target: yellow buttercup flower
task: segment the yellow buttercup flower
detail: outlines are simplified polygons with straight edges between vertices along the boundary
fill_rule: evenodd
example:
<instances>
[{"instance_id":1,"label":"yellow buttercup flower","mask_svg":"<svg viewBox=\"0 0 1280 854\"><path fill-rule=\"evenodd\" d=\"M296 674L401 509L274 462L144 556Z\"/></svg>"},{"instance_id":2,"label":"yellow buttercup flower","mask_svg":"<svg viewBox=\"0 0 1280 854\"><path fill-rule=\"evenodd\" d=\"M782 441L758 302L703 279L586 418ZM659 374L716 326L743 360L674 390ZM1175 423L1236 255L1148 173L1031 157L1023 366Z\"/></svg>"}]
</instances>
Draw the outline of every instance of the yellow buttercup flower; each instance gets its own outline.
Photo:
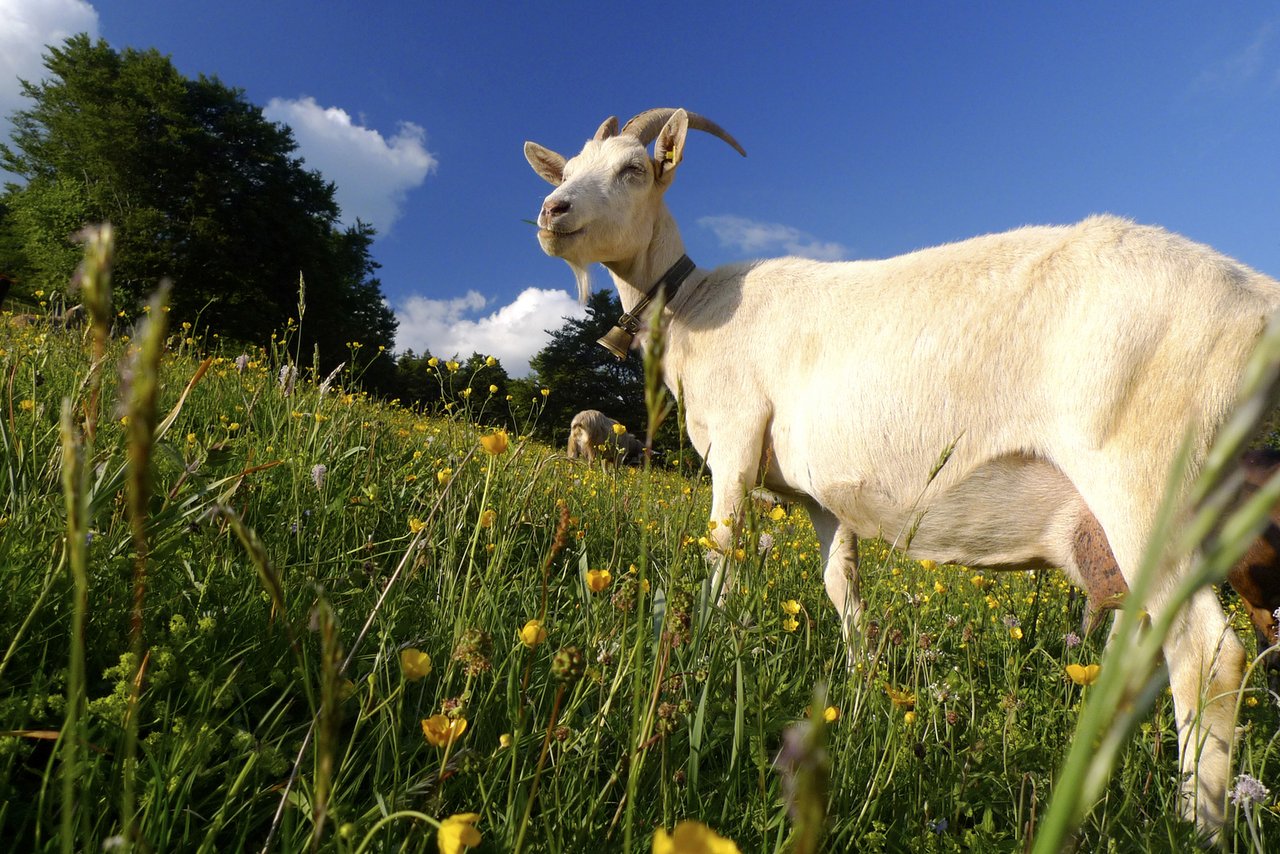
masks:
<instances>
[{"instance_id":1,"label":"yellow buttercup flower","mask_svg":"<svg viewBox=\"0 0 1280 854\"><path fill-rule=\"evenodd\" d=\"M612 430L615 435L622 435L626 433L626 428L624 424L618 423L614 423L612 426Z\"/></svg>"},{"instance_id":2,"label":"yellow buttercup flower","mask_svg":"<svg viewBox=\"0 0 1280 854\"><path fill-rule=\"evenodd\" d=\"M823 717L825 722L830 723L834 723L839 719L840 715L839 709L833 706L829 706L824 710Z\"/></svg>"},{"instance_id":3,"label":"yellow buttercup flower","mask_svg":"<svg viewBox=\"0 0 1280 854\"><path fill-rule=\"evenodd\" d=\"M1013 626L1009 629L1011 638L1017 640L1021 640L1023 637L1023 633L1022 629L1018 626Z\"/></svg>"},{"instance_id":4,"label":"yellow buttercup flower","mask_svg":"<svg viewBox=\"0 0 1280 854\"><path fill-rule=\"evenodd\" d=\"M525 646L531 649L534 648L546 640L547 636L547 632L539 619L530 619L518 633L521 641Z\"/></svg>"},{"instance_id":5,"label":"yellow buttercup flower","mask_svg":"<svg viewBox=\"0 0 1280 854\"><path fill-rule=\"evenodd\" d=\"M491 368L497 365L497 359L492 356L488 356L485 360L485 365Z\"/></svg>"},{"instance_id":6,"label":"yellow buttercup flower","mask_svg":"<svg viewBox=\"0 0 1280 854\"><path fill-rule=\"evenodd\" d=\"M432 669L432 663L429 655L415 648L407 648L400 651L400 657L403 675L409 681L416 681L428 675Z\"/></svg>"},{"instance_id":7,"label":"yellow buttercup flower","mask_svg":"<svg viewBox=\"0 0 1280 854\"><path fill-rule=\"evenodd\" d=\"M786 512L784 508L780 506L775 506L769 513L770 518L774 521L780 521L786 517Z\"/></svg>"},{"instance_id":8,"label":"yellow buttercup flower","mask_svg":"<svg viewBox=\"0 0 1280 854\"><path fill-rule=\"evenodd\" d=\"M590 590L597 593L602 592L610 585L612 578L611 572L607 569L601 569L599 570L589 570L586 575L587 584Z\"/></svg>"},{"instance_id":9,"label":"yellow buttercup flower","mask_svg":"<svg viewBox=\"0 0 1280 854\"><path fill-rule=\"evenodd\" d=\"M439 470L436 475L438 483L442 486L448 482L453 473L451 468L446 467Z\"/></svg>"},{"instance_id":10,"label":"yellow buttercup flower","mask_svg":"<svg viewBox=\"0 0 1280 854\"><path fill-rule=\"evenodd\" d=\"M424 736L429 743L437 747L445 747L460 738L467 728L467 720L463 717L451 719L444 714L437 714L421 721Z\"/></svg>"},{"instance_id":11,"label":"yellow buttercup flower","mask_svg":"<svg viewBox=\"0 0 1280 854\"><path fill-rule=\"evenodd\" d=\"M487 509L480 514L479 521L480 528L491 528L496 520L497 515L495 509Z\"/></svg>"},{"instance_id":12,"label":"yellow buttercup flower","mask_svg":"<svg viewBox=\"0 0 1280 854\"><path fill-rule=\"evenodd\" d=\"M420 519L416 517L412 517L407 521L412 534L417 534L425 527L425 523Z\"/></svg>"},{"instance_id":13,"label":"yellow buttercup flower","mask_svg":"<svg viewBox=\"0 0 1280 854\"><path fill-rule=\"evenodd\" d=\"M451 816L441 822L437 835L437 843L440 854L460 854L467 848L479 845L482 840L482 836L474 826L480 818L479 814L473 813L464 813Z\"/></svg>"},{"instance_id":14,"label":"yellow buttercup flower","mask_svg":"<svg viewBox=\"0 0 1280 854\"><path fill-rule=\"evenodd\" d=\"M793 632L797 630L799 626L799 622L793 617L786 617L781 624L783 629L788 632Z\"/></svg>"},{"instance_id":15,"label":"yellow buttercup flower","mask_svg":"<svg viewBox=\"0 0 1280 854\"><path fill-rule=\"evenodd\" d=\"M655 830L652 842L652 854L741 854L740 849L732 840L722 837L705 824L695 820L686 820L678 823L670 834L663 827Z\"/></svg>"},{"instance_id":16,"label":"yellow buttercup flower","mask_svg":"<svg viewBox=\"0 0 1280 854\"><path fill-rule=\"evenodd\" d=\"M431 357L426 364L433 368L438 367L439 363L439 359L436 357Z\"/></svg>"},{"instance_id":17,"label":"yellow buttercup flower","mask_svg":"<svg viewBox=\"0 0 1280 854\"><path fill-rule=\"evenodd\" d=\"M914 724L917 719L917 714L913 711L904 712L903 723L909 726Z\"/></svg>"},{"instance_id":18,"label":"yellow buttercup flower","mask_svg":"<svg viewBox=\"0 0 1280 854\"><path fill-rule=\"evenodd\" d=\"M800 612L801 606L797 600L793 599L783 600L781 604L782 610L789 615L794 616Z\"/></svg>"},{"instance_id":19,"label":"yellow buttercup flower","mask_svg":"<svg viewBox=\"0 0 1280 854\"><path fill-rule=\"evenodd\" d=\"M506 431L500 430L488 435L480 438L480 443L484 451L493 456L498 456L504 454L508 448L508 436Z\"/></svg>"},{"instance_id":20,"label":"yellow buttercup flower","mask_svg":"<svg viewBox=\"0 0 1280 854\"><path fill-rule=\"evenodd\" d=\"M927 571L935 571L937 568L937 564L934 560L926 559L921 561L920 560L921 567Z\"/></svg>"},{"instance_id":21,"label":"yellow buttercup flower","mask_svg":"<svg viewBox=\"0 0 1280 854\"><path fill-rule=\"evenodd\" d=\"M1066 672L1071 681L1077 685L1082 686L1087 686L1096 682L1100 672L1100 665L1096 664L1082 665L1074 663L1066 666Z\"/></svg>"},{"instance_id":22,"label":"yellow buttercup flower","mask_svg":"<svg viewBox=\"0 0 1280 854\"><path fill-rule=\"evenodd\" d=\"M904 690L899 691L887 683L885 683L884 687L887 694L894 705L900 708L905 708L909 710L914 709L915 701L915 696L911 692Z\"/></svg>"}]
</instances>

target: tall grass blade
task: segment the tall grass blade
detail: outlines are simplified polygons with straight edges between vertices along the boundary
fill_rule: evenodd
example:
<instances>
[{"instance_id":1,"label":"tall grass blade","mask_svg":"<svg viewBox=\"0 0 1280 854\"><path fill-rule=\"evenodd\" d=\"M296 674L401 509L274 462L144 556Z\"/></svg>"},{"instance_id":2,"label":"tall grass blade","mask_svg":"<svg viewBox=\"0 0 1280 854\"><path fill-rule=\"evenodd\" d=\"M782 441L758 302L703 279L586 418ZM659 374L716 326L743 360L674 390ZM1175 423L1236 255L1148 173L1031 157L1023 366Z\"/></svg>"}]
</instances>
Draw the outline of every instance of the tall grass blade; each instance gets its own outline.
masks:
<instances>
[{"instance_id":1,"label":"tall grass blade","mask_svg":"<svg viewBox=\"0 0 1280 854\"><path fill-rule=\"evenodd\" d=\"M85 629L88 612L88 577L87 556L88 520L87 480L83 442L73 420L73 408L70 400L64 399L61 412L60 427L62 446L62 480L66 511L66 551L72 578L72 616L69 643L69 663L66 693L66 714L62 735L62 792L61 847L64 852L71 852L84 843L81 828L81 799L78 792L81 781L81 764L85 742L84 717L86 698L85 655Z\"/></svg>"},{"instance_id":2,"label":"tall grass blade","mask_svg":"<svg viewBox=\"0 0 1280 854\"><path fill-rule=\"evenodd\" d=\"M151 460L154 443L161 360L167 329L167 307L171 285L166 280L148 302L148 312L138 337L139 342L125 369L126 456L127 460L126 505L134 551L132 606L130 613L131 648L138 668L132 681L127 706L123 753L121 820L123 839L131 846L141 839L136 812L137 745L144 670L147 659L143 626L148 567L148 506L151 494Z\"/></svg>"},{"instance_id":3,"label":"tall grass blade","mask_svg":"<svg viewBox=\"0 0 1280 854\"><path fill-rule=\"evenodd\" d=\"M316 763L312 797L313 813L312 850L318 850L323 841L325 824L328 816L341 718L341 675L343 655L337 622L332 606L321 590L313 612L313 621L320 636L321 648L321 678L319 711L316 717Z\"/></svg>"}]
</instances>

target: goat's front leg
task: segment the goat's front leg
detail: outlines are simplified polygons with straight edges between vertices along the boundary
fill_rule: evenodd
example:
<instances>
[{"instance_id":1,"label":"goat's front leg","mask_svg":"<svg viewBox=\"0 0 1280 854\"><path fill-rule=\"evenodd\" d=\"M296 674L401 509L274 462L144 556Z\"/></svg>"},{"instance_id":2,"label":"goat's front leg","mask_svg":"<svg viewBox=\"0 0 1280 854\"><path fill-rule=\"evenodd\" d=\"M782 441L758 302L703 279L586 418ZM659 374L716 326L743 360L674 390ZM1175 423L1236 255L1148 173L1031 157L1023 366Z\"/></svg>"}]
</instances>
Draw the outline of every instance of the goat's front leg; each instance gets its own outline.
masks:
<instances>
[{"instance_id":1,"label":"goat's front leg","mask_svg":"<svg viewBox=\"0 0 1280 854\"><path fill-rule=\"evenodd\" d=\"M711 589L717 595L719 604L723 606L733 586L732 569L732 556L742 525L742 509L745 497L756 484L763 435L755 430L746 435L739 429L734 441L726 440L711 446L708 453L708 463L712 473L711 535L717 551Z\"/></svg>"},{"instance_id":2,"label":"goat's front leg","mask_svg":"<svg viewBox=\"0 0 1280 854\"><path fill-rule=\"evenodd\" d=\"M843 640L845 644L847 668L853 669L857 652L862 646L862 614L865 606L860 596L857 537L851 529L842 525L834 515L813 501L806 501L805 505L821 546L824 558L824 584L828 595L839 616Z\"/></svg>"}]
</instances>

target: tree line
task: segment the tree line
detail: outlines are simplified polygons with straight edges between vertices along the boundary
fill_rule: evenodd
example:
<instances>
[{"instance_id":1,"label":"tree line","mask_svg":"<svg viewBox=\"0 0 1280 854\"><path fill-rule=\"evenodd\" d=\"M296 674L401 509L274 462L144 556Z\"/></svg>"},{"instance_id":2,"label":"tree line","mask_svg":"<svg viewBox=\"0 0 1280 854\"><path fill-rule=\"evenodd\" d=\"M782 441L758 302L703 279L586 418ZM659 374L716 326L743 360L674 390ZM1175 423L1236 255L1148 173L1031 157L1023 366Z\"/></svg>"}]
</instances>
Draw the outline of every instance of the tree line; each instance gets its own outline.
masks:
<instances>
[{"instance_id":1,"label":"tree line","mask_svg":"<svg viewBox=\"0 0 1280 854\"><path fill-rule=\"evenodd\" d=\"M118 236L112 286L124 328L161 279L173 280L171 316L231 340L263 344L295 318L298 353L319 353L322 372L346 360L369 391L433 413L465 409L469 416L563 445L574 413L597 408L643 435L645 424L643 368L637 355L619 363L595 343L621 311L611 290L592 295L584 319L568 319L531 362L533 376L512 379L498 361L481 353L464 358L410 352L392 355L397 320L384 298L373 255L374 227L362 222L343 228L333 184L304 165L289 127L272 122L238 90L211 76L186 77L158 50L115 49L82 33L46 50L44 81L20 83L32 106L14 112L10 142L0 144L0 166L22 180L6 184L0 196L0 277L12 301L31 303L66 292L82 253L75 237L86 224L111 221ZM676 446L673 420L659 436L659 446ZM305 312L300 319L299 283L305 281Z\"/></svg>"}]
</instances>

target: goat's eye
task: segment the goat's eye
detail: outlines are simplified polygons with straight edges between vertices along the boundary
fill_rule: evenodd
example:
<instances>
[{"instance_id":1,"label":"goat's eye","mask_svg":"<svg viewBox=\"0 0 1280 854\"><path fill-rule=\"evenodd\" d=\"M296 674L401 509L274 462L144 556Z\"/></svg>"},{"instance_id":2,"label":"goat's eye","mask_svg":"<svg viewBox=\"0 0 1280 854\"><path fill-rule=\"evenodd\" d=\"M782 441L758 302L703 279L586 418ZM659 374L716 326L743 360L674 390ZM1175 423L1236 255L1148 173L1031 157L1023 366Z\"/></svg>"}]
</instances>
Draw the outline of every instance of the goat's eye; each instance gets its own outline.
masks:
<instances>
[{"instance_id":1,"label":"goat's eye","mask_svg":"<svg viewBox=\"0 0 1280 854\"><path fill-rule=\"evenodd\" d=\"M646 165L636 162L625 164L619 171L619 177L629 179L642 177L647 173L648 169Z\"/></svg>"}]
</instances>

